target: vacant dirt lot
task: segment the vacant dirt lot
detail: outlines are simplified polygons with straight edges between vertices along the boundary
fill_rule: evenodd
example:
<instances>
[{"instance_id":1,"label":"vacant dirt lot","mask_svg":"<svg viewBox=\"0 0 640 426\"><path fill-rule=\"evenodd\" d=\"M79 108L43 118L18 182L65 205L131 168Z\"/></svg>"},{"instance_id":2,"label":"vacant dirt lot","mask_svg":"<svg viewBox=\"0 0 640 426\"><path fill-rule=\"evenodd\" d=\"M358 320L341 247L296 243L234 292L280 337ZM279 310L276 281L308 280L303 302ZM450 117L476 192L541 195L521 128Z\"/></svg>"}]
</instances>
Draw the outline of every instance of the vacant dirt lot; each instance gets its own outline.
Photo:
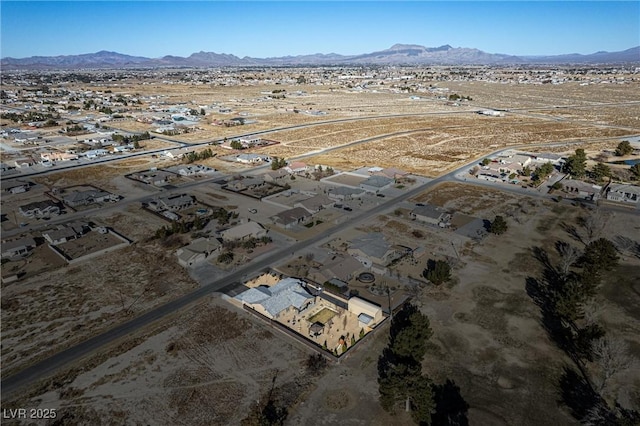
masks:
<instances>
[{"instance_id":1,"label":"vacant dirt lot","mask_svg":"<svg viewBox=\"0 0 640 426\"><path fill-rule=\"evenodd\" d=\"M48 273L38 275L2 287L3 372L7 374L16 369L27 365L36 359L88 338L124 320L194 289L197 285L173 259L169 259L155 246L138 244L71 266L66 266ZM162 279L163 275L171 280Z\"/></svg>"}]
</instances>

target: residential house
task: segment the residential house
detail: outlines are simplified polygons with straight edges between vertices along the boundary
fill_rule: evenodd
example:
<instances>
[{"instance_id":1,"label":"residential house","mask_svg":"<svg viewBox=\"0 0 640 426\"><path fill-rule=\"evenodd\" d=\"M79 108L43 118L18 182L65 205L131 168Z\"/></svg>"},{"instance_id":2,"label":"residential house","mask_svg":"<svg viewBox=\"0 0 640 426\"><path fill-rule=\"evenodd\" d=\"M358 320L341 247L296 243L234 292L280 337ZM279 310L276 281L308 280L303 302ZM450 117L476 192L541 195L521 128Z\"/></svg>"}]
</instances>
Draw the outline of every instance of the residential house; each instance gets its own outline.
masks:
<instances>
[{"instance_id":1,"label":"residential house","mask_svg":"<svg viewBox=\"0 0 640 426\"><path fill-rule=\"evenodd\" d=\"M84 154L87 159L94 159L100 157L105 156L110 153L107 150L103 149L98 149L94 150L86 151Z\"/></svg>"},{"instance_id":2,"label":"residential house","mask_svg":"<svg viewBox=\"0 0 640 426\"><path fill-rule=\"evenodd\" d=\"M417 220L425 223L442 227L446 227L450 225L451 215L439 207L428 205L423 206L419 206L415 208L410 212L410 216L413 220Z\"/></svg>"},{"instance_id":3,"label":"residential house","mask_svg":"<svg viewBox=\"0 0 640 426\"><path fill-rule=\"evenodd\" d=\"M91 190L79 191L75 191L64 197L63 202L67 205L72 207L85 206L92 204L107 202L114 202L119 200L118 196L102 190L90 189Z\"/></svg>"},{"instance_id":4,"label":"residential house","mask_svg":"<svg viewBox=\"0 0 640 426\"><path fill-rule=\"evenodd\" d=\"M351 188L339 186L340 187L330 188L327 193L329 198L339 201L352 200L350 199L360 198L364 193L365 195L365 190L358 188Z\"/></svg>"},{"instance_id":5,"label":"residential house","mask_svg":"<svg viewBox=\"0 0 640 426\"><path fill-rule=\"evenodd\" d=\"M319 194L307 199L294 204L294 207L300 207L306 209L310 214L314 214L322 210L331 207L335 202L323 194Z\"/></svg>"},{"instance_id":6,"label":"residential house","mask_svg":"<svg viewBox=\"0 0 640 426\"><path fill-rule=\"evenodd\" d=\"M633 185L629 184L611 183L608 188L607 191L606 199L611 201L628 203L637 204L640 199L640 186Z\"/></svg>"},{"instance_id":7,"label":"residential house","mask_svg":"<svg viewBox=\"0 0 640 426\"><path fill-rule=\"evenodd\" d=\"M156 211L161 211L165 210L172 211L179 211L192 206L196 203L195 202L194 197L187 194L177 194L179 195L174 195L159 197L155 200L150 202L148 205L149 208Z\"/></svg>"},{"instance_id":8,"label":"residential house","mask_svg":"<svg viewBox=\"0 0 640 426\"><path fill-rule=\"evenodd\" d=\"M270 218L274 224L281 227L286 229L290 229L294 227L299 224L304 224L308 222L311 218L312 214L305 209L301 207L295 207L295 208L283 211L275 215L270 217Z\"/></svg>"},{"instance_id":9,"label":"residential house","mask_svg":"<svg viewBox=\"0 0 640 426\"><path fill-rule=\"evenodd\" d=\"M47 217L51 215L59 215L61 210L58 204L52 200L43 200L30 203L19 207L19 211L23 216L32 218Z\"/></svg>"},{"instance_id":10,"label":"residential house","mask_svg":"<svg viewBox=\"0 0 640 426\"><path fill-rule=\"evenodd\" d=\"M235 299L271 319L276 319L281 315L292 310L296 313L299 314L315 304L315 297L308 290L305 282L295 278L284 278L274 285L269 287L265 285L252 288L235 296Z\"/></svg>"},{"instance_id":11,"label":"residential house","mask_svg":"<svg viewBox=\"0 0 640 426\"><path fill-rule=\"evenodd\" d=\"M309 278L314 281L322 283L332 279L336 279L347 282L351 280L355 275L363 269L363 264L350 255L339 254L335 254L321 265L317 268L312 268L309 272Z\"/></svg>"},{"instance_id":12,"label":"residential house","mask_svg":"<svg viewBox=\"0 0 640 426\"><path fill-rule=\"evenodd\" d=\"M172 173L164 171L151 170L148 172L143 172L137 173L132 175L133 178L142 182L156 186L163 186L169 182L175 175Z\"/></svg>"},{"instance_id":13,"label":"residential house","mask_svg":"<svg viewBox=\"0 0 640 426\"><path fill-rule=\"evenodd\" d=\"M259 178L249 177L245 177L240 179L235 179L228 182L225 186L225 188L234 191L239 191L250 190L262 187L266 185L266 183L263 179Z\"/></svg>"},{"instance_id":14,"label":"residential house","mask_svg":"<svg viewBox=\"0 0 640 426\"><path fill-rule=\"evenodd\" d=\"M61 161L78 160L78 154L72 154L64 152L49 152L40 154L42 161L54 162L55 161Z\"/></svg>"},{"instance_id":15,"label":"residential house","mask_svg":"<svg viewBox=\"0 0 640 426\"><path fill-rule=\"evenodd\" d=\"M372 232L353 239L347 252L368 268L378 265L383 267L402 256L397 247L387 242L384 236L381 232Z\"/></svg>"},{"instance_id":16,"label":"residential house","mask_svg":"<svg viewBox=\"0 0 640 426\"><path fill-rule=\"evenodd\" d=\"M249 153L245 153L239 154L235 158L237 162L240 162L244 164L252 164L265 162L270 161L270 157L264 155Z\"/></svg>"},{"instance_id":17,"label":"residential house","mask_svg":"<svg viewBox=\"0 0 640 426\"><path fill-rule=\"evenodd\" d=\"M263 237L267 235L267 231L262 225L257 222L251 221L236 226L220 232L220 234L223 240L226 241L242 240L254 238L259 238Z\"/></svg>"},{"instance_id":18,"label":"residential house","mask_svg":"<svg viewBox=\"0 0 640 426\"><path fill-rule=\"evenodd\" d=\"M33 158L29 157L25 157L23 158L19 158L14 161L15 167L18 168L30 167L35 166L36 162Z\"/></svg>"},{"instance_id":19,"label":"residential house","mask_svg":"<svg viewBox=\"0 0 640 426\"><path fill-rule=\"evenodd\" d=\"M602 188L601 186L589 183L580 180L566 179L561 181L564 187L564 191L575 198L578 198L595 201L599 199Z\"/></svg>"},{"instance_id":20,"label":"residential house","mask_svg":"<svg viewBox=\"0 0 640 426\"><path fill-rule=\"evenodd\" d=\"M213 254L219 251L222 246L221 242L215 238L199 238L194 240L188 245L181 248L176 251L176 255L178 259L179 264L184 267L188 267L205 260Z\"/></svg>"},{"instance_id":21,"label":"residential house","mask_svg":"<svg viewBox=\"0 0 640 426\"><path fill-rule=\"evenodd\" d=\"M286 170L282 169L277 169L279 170L272 170L265 173L264 172L263 178L266 182L273 183L277 183L283 181L286 177L290 176Z\"/></svg>"},{"instance_id":22,"label":"residential house","mask_svg":"<svg viewBox=\"0 0 640 426\"><path fill-rule=\"evenodd\" d=\"M378 175L387 177L388 178L396 180L406 178L409 174L408 172L395 168L386 168L374 173L374 175Z\"/></svg>"},{"instance_id":23,"label":"residential house","mask_svg":"<svg viewBox=\"0 0 640 426\"><path fill-rule=\"evenodd\" d=\"M364 190L368 192L378 193L380 191L390 187L394 183L394 179L389 178L385 176L373 175L368 178L360 183L359 187Z\"/></svg>"},{"instance_id":24,"label":"residential house","mask_svg":"<svg viewBox=\"0 0 640 426\"><path fill-rule=\"evenodd\" d=\"M290 174L295 174L299 175L304 174L309 170L308 166L304 162L294 161L284 167L284 170L288 172Z\"/></svg>"},{"instance_id":25,"label":"residential house","mask_svg":"<svg viewBox=\"0 0 640 426\"><path fill-rule=\"evenodd\" d=\"M531 154L534 158L535 162L541 165L546 163L550 163L555 166L559 166L564 163L563 157L559 154L547 153L535 153Z\"/></svg>"},{"instance_id":26,"label":"residential house","mask_svg":"<svg viewBox=\"0 0 640 426\"><path fill-rule=\"evenodd\" d=\"M64 227L57 229L43 232L42 235L51 245L56 245L60 244L76 239L79 235L73 227Z\"/></svg>"},{"instance_id":27,"label":"residential house","mask_svg":"<svg viewBox=\"0 0 640 426\"><path fill-rule=\"evenodd\" d=\"M30 251L36 247L35 239L28 237L13 241L2 242L1 247L2 247L1 258L4 259L8 259L21 257L25 257Z\"/></svg>"},{"instance_id":28,"label":"residential house","mask_svg":"<svg viewBox=\"0 0 640 426\"><path fill-rule=\"evenodd\" d=\"M7 192L12 194L23 193L29 190L31 183L18 180L10 181L2 180L0 183L3 192Z\"/></svg>"}]
</instances>

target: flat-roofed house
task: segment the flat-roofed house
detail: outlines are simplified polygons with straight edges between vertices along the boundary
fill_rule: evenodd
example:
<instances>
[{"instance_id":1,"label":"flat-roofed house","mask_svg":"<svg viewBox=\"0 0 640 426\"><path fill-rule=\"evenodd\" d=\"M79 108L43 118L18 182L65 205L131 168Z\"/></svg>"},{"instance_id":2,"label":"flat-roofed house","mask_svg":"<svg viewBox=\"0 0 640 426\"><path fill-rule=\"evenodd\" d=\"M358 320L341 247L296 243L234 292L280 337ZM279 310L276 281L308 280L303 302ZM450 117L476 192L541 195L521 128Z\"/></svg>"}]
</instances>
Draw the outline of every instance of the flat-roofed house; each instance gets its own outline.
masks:
<instances>
[{"instance_id":1,"label":"flat-roofed house","mask_svg":"<svg viewBox=\"0 0 640 426\"><path fill-rule=\"evenodd\" d=\"M640 200L640 187L635 185L627 184L611 183L608 188L606 198L611 201L628 203L637 204Z\"/></svg>"}]
</instances>

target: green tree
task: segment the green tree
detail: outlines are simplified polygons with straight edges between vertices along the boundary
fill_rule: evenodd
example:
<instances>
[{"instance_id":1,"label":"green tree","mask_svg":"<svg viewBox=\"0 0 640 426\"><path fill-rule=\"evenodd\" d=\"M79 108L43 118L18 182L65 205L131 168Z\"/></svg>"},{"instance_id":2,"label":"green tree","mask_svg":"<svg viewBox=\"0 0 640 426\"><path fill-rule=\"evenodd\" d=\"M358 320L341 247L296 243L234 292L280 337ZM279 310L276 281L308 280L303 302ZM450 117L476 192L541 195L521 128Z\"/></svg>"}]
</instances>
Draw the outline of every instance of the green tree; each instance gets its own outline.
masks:
<instances>
[{"instance_id":1,"label":"green tree","mask_svg":"<svg viewBox=\"0 0 640 426\"><path fill-rule=\"evenodd\" d=\"M619 143L615 151L615 155L618 156L625 156L630 154L634 151L628 140L624 140Z\"/></svg>"},{"instance_id":2,"label":"green tree","mask_svg":"<svg viewBox=\"0 0 640 426\"><path fill-rule=\"evenodd\" d=\"M571 156L569 156L565 164L565 171L571 175L577 177L584 177L586 170L586 160L587 158L584 149L576 149L575 154Z\"/></svg>"},{"instance_id":3,"label":"green tree","mask_svg":"<svg viewBox=\"0 0 640 426\"><path fill-rule=\"evenodd\" d=\"M609 166L605 164L601 163L597 163L592 169L592 174L595 179L599 181L606 177L610 177L611 175L611 170Z\"/></svg>"},{"instance_id":4,"label":"green tree","mask_svg":"<svg viewBox=\"0 0 640 426\"><path fill-rule=\"evenodd\" d=\"M507 223L504 218L500 215L496 215L494 221L491 222L489 227L489 231L494 234L498 235L502 234L507 231L508 227Z\"/></svg>"},{"instance_id":5,"label":"green tree","mask_svg":"<svg viewBox=\"0 0 640 426\"><path fill-rule=\"evenodd\" d=\"M531 170L529 166L525 166L522 170L522 176L527 177L531 176L532 171Z\"/></svg>"},{"instance_id":6,"label":"green tree","mask_svg":"<svg viewBox=\"0 0 640 426\"><path fill-rule=\"evenodd\" d=\"M488 158L484 158L481 163L484 166L486 166L491 163L491 160Z\"/></svg>"},{"instance_id":7,"label":"green tree","mask_svg":"<svg viewBox=\"0 0 640 426\"><path fill-rule=\"evenodd\" d=\"M610 241L604 238L600 238L587 245L583 255L579 262L589 274L600 274L605 271L610 271L618 265L619 258L614 244Z\"/></svg>"},{"instance_id":8,"label":"green tree","mask_svg":"<svg viewBox=\"0 0 640 426\"><path fill-rule=\"evenodd\" d=\"M240 141L236 140L232 140L230 143L230 147L237 150L241 150L243 147L242 143Z\"/></svg>"},{"instance_id":9,"label":"green tree","mask_svg":"<svg viewBox=\"0 0 640 426\"><path fill-rule=\"evenodd\" d=\"M554 171L554 166L550 163L548 162L537 168L535 173L535 177L534 179L538 181L543 180L548 176Z\"/></svg>"},{"instance_id":10,"label":"green tree","mask_svg":"<svg viewBox=\"0 0 640 426\"><path fill-rule=\"evenodd\" d=\"M470 405L465 401L460 392L460 388L456 385L454 381L447 379L443 385L433 385L432 388L435 405L435 411L432 415L431 420L433 425L444 426L468 426L467 412Z\"/></svg>"},{"instance_id":11,"label":"green tree","mask_svg":"<svg viewBox=\"0 0 640 426\"><path fill-rule=\"evenodd\" d=\"M365 333L363 328L362 327L359 334L359 338L362 339L364 337Z\"/></svg>"},{"instance_id":12,"label":"green tree","mask_svg":"<svg viewBox=\"0 0 640 426\"><path fill-rule=\"evenodd\" d=\"M640 163L636 163L638 164L634 164L630 169L636 180L640 179Z\"/></svg>"},{"instance_id":13,"label":"green tree","mask_svg":"<svg viewBox=\"0 0 640 426\"><path fill-rule=\"evenodd\" d=\"M421 365L426 352L426 344L432 333L428 318L418 310L415 305L407 304L392 318L389 343L378 360L380 402L385 411L394 412L396 407L400 404L404 405L406 411L410 411L414 420L420 424L429 425L435 405L433 399L430 379L422 374Z\"/></svg>"},{"instance_id":14,"label":"green tree","mask_svg":"<svg viewBox=\"0 0 640 426\"><path fill-rule=\"evenodd\" d=\"M451 278L451 268L449 264L445 261L441 260L436 260L430 259L427 264L427 268L423 272L423 276L428 280L435 285L440 285L450 280Z\"/></svg>"}]
</instances>

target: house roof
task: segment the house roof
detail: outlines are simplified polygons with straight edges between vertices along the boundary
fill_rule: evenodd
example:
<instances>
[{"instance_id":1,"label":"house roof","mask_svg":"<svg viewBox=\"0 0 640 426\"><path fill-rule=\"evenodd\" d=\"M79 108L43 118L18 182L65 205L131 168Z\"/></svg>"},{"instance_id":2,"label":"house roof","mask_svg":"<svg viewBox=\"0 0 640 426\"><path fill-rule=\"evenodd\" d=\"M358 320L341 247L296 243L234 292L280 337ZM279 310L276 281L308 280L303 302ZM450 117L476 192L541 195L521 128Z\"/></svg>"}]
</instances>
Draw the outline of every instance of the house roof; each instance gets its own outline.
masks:
<instances>
[{"instance_id":1,"label":"house roof","mask_svg":"<svg viewBox=\"0 0 640 426\"><path fill-rule=\"evenodd\" d=\"M423 206L419 206L413 209L411 212L413 215L426 217L434 219L439 219L445 212L441 209L435 206L429 205L425 205Z\"/></svg>"},{"instance_id":2,"label":"house roof","mask_svg":"<svg viewBox=\"0 0 640 426\"><path fill-rule=\"evenodd\" d=\"M24 211L28 211L38 209L42 210L48 207L52 207L57 206L57 203L51 200L46 200L36 201L19 207L20 210Z\"/></svg>"},{"instance_id":3,"label":"house roof","mask_svg":"<svg viewBox=\"0 0 640 426\"><path fill-rule=\"evenodd\" d=\"M323 194L319 194L307 199L301 201L295 204L299 205L311 213L316 212L326 206L332 205L335 202Z\"/></svg>"},{"instance_id":4,"label":"house roof","mask_svg":"<svg viewBox=\"0 0 640 426\"><path fill-rule=\"evenodd\" d=\"M246 223L235 226L221 232L221 236L226 240L230 240L241 239L247 236L254 235L264 231L264 227L257 222L252 221Z\"/></svg>"},{"instance_id":5,"label":"house roof","mask_svg":"<svg viewBox=\"0 0 640 426\"><path fill-rule=\"evenodd\" d=\"M18 240L5 242L2 243L2 252L8 252L17 249L32 247L36 247L36 243L34 239L29 237L25 237L27 238L22 238Z\"/></svg>"},{"instance_id":6,"label":"house roof","mask_svg":"<svg viewBox=\"0 0 640 426\"><path fill-rule=\"evenodd\" d=\"M302 219L310 217L311 215L308 211L301 207L295 207L295 208L283 211L271 217L276 222L281 223L286 225L297 222Z\"/></svg>"},{"instance_id":7,"label":"house roof","mask_svg":"<svg viewBox=\"0 0 640 426\"><path fill-rule=\"evenodd\" d=\"M109 192L98 190L87 190L83 191L76 191L63 198L66 203L77 203L86 201L92 199L104 197L111 195Z\"/></svg>"},{"instance_id":8,"label":"house roof","mask_svg":"<svg viewBox=\"0 0 640 426\"><path fill-rule=\"evenodd\" d=\"M391 246L385 239L384 235L380 232L372 232L356 238L351 241L350 249L358 250L368 256L380 259L382 259L391 248Z\"/></svg>"},{"instance_id":9,"label":"house roof","mask_svg":"<svg viewBox=\"0 0 640 426\"><path fill-rule=\"evenodd\" d=\"M364 192L365 191L359 188L352 188L340 186L334 188L330 188L328 191L333 194L347 196L356 194L360 194Z\"/></svg>"},{"instance_id":10,"label":"house roof","mask_svg":"<svg viewBox=\"0 0 640 426\"><path fill-rule=\"evenodd\" d=\"M365 185L373 187L381 188L390 184L394 181L394 180L384 176L374 175L361 182L361 185Z\"/></svg>"},{"instance_id":11,"label":"house roof","mask_svg":"<svg viewBox=\"0 0 640 426\"><path fill-rule=\"evenodd\" d=\"M332 278L345 279L362 268L362 264L350 255L341 256L343 255L336 255L335 257L324 263L324 265L320 268L320 272L324 277L329 278L329 282Z\"/></svg>"},{"instance_id":12,"label":"house roof","mask_svg":"<svg viewBox=\"0 0 640 426\"><path fill-rule=\"evenodd\" d=\"M640 186L633 185L629 184L611 183L609 186L609 191L611 192L615 192L640 195Z\"/></svg>"},{"instance_id":13,"label":"house roof","mask_svg":"<svg viewBox=\"0 0 640 426\"><path fill-rule=\"evenodd\" d=\"M303 281L293 278L285 278L273 286L269 287L263 287L263 286L252 288L234 297L248 304L257 304L262 306L273 318L286 309L291 306L300 309L309 301L315 299L306 289Z\"/></svg>"},{"instance_id":14,"label":"house roof","mask_svg":"<svg viewBox=\"0 0 640 426\"><path fill-rule=\"evenodd\" d=\"M180 195L175 195L164 197L159 197L158 200L164 204L169 207L175 207L189 204L193 203L193 197L187 194L178 194Z\"/></svg>"},{"instance_id":15,"label":"house roof","mask_svg":"<svg viewBox=\"0 0 640 426\"><path fill-rule=\"evenodd\" d=\"M404 176L408 175L408 172L395 168L391 167L393 168L386 168L381 171L382 174L390 178L394 178L396 176Z\"/></svg>"},{"instance_id":16,"label":"house roof","mask_svg":"<svg viewBox=\"0 0 640 426\"><path fill-rule=\"evenodd\" d=\"M589 183L579 180L567 179L562 181L565 187L579 189L577 190L590 193L594 193L599 192L603 187Z\"/></svg>"},{"instance_id":17,"label":"house roof","mask_svg":"<svg viewBox=\"0 0 640 426\"><path fill-rule=\"evenodd\" d=\"M43 236L48 236L50 240L55 241L64 238L71 238L77 235L76 231L73 228L67 227L64 228L45 232L44 231Z\"/></svg>"}]
</instances>

